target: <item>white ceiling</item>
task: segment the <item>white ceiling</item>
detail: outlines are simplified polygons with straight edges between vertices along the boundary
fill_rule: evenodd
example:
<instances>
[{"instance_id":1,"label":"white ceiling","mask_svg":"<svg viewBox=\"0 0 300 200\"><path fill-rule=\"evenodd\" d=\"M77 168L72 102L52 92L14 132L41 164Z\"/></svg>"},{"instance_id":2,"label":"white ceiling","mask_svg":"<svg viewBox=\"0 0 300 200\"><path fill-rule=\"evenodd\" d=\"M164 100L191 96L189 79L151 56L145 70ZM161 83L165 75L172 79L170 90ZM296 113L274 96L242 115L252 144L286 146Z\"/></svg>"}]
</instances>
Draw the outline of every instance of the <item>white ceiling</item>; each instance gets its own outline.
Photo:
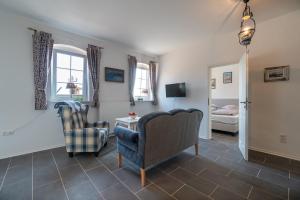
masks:
<instances>
[{"instance_id":1,"label":"white ceiling","mask_svg":"<svg viewBox=\"0 0 300 200\"><path fill-rule=\"evenodd\" d=\"M40 20L62 29L103 39L111 40L122 43L143 51L155 54L163 54L186 44L191 43L217 31L225 20L226 22L222 31L230 31L237 30L240 24L240 16L244 5L239 0L0 0L0 8L9 9L20 14ZM251 0L250 4L254 13L256 21L259 22L285 14L294 10L300 9L300 0Z\"/></svg>"}]
</instances>

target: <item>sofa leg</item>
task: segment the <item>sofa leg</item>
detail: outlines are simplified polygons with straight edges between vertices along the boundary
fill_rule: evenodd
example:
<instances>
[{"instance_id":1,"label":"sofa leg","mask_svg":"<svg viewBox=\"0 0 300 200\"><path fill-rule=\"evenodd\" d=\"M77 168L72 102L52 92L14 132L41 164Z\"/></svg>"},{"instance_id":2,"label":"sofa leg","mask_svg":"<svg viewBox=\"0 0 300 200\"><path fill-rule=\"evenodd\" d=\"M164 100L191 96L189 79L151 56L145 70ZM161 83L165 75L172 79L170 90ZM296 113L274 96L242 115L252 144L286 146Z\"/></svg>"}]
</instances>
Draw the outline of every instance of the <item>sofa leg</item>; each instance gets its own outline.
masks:
<instances>
[{"instance_id":1,"label":"sofa leg","mask_svg":"<svg viewBox=\"0 0 300 200\"><path fill-rule=\"evenodd\" d=\"M199 150L198 146L199 148L198 144L195 144L195 155L198 156L198 150L199 152L198 148Z\"/></svg>"},{"instance_id":2,"label":"sofa leg","mask_svg":"<svg viewBox=\"0 0 300 200\"><path fill-rule=\"evenodd\" d=\"M141 176L140 174L141 178L141 186L144 187L145 185L146 179L146 175L145 170L141 168L140 171Z\"/></svg>"},{"instance_id":3,"label":"sofa leg","mask_svg":"<svg viewBox=\"0 0 300 200\"><path fill-rule=\"evenodd\" d=\"M70 152L68 153L70 158L72 158L74 156L73 152Z\"/></svg>"},{"instance_id":4,"label":"sofa leg","mask_svg":"<svg viewBox=\"0 0 300 200\"><path fill-rule=\"evenodd\" d=\"M99 157L98 156L100 152L100 150L96 152L94 152L95 157Z\"/></svg>"},{"instance_id":5,"label":"sofa leg","mask_svg":"<svg viewBox=\"0 0 300 200\"><path fill-rule=\"evenodd\" d=\"M122 166L122 155L119 153L117 153L117 160L118 168L121 168Z\"/></svg>"}]
</instances>

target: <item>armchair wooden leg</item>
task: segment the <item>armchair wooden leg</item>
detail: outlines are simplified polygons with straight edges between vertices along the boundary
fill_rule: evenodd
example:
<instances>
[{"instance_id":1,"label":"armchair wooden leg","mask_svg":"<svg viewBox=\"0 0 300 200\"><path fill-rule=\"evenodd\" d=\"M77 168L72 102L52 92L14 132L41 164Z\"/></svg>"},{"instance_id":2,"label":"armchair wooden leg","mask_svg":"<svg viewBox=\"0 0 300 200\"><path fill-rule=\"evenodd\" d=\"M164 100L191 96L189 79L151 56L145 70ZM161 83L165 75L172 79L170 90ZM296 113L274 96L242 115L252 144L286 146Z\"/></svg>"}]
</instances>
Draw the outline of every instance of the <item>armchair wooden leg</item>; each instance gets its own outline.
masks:
<instances>
[{"instance_id":1,"label":"armchair wooden leg","mask_svg":"<svg viewBox=\"0 0 300 200\"><path fill-rule=\"evenodd\" d=\"M122 156L119 152L117 155L117 160L118 168L121 168L122 166Z\"/></svg>"},{"instance_id":2,"label":"armchair wooden leg","mask_svg":"<svg viewBox=\"0 0 300 200\"><path fill-rule=\"evenodd\" d=\"M146 179L146 175L145 170L141 168L140 171L141 176L140 174L141 178L141 186L144 187L145 185Z\"/></svg>"},{"instance_id":3,"label":"armchair wooden leg","mask_svg":"<svg viewBox=\"0 0 300 200\"><path fill-rule=\"evenodd\" d=\"M198 148L199 150L198 146L199 148L198 144L195 144L195 154L197 157L198 154L198 150L199 152Z\"/></svg>"},{"instance_id":4,"label":"armchair wooden leg","mask_svg":"<svg viewBox=\"0 0 300 200\"><path fill-rule=\"evenodd\" d=\"M68 153L70 158L72 158L74 154L72 153L74 152L70 152Z\"/></svg>"}]
</instances>

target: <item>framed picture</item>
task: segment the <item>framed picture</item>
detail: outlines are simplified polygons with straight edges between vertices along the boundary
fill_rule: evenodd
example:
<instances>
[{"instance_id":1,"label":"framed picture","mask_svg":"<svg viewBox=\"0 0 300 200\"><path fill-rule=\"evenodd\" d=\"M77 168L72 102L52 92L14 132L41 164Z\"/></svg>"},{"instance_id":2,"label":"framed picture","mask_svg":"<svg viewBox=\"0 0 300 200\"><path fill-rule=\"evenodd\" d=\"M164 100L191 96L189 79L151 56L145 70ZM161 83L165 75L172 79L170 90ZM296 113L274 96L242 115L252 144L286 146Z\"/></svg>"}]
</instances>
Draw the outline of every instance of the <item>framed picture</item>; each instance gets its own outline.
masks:
<instances>
[{"instance_id":1,"label":"framed picture","mask_svg":"<svg viewBox=\"0 0 300 200\"><path fill-rule=\"evenodd\" d=\"M264 73L264 82L284 81L290 80L289 79L289 66L278 66L280 67L275 67L265 68Z\"/></svg>"},{"instance_id":2,"label":"framed picture","mask_svg":"<svg viewBox=\"0 0 300 200\"><path fill-rule=\"evenodd\" d=\"M211 89L216 89L216 79L214 78L215 79L211 79Z\"/></svg>"},{"instance_id":3,"label":"framed picture","mask_svg":"<svg viewBox=\"0 0 300 200\"><path fill-rule=\"evenodd\" d=\"M232 72L224 72L223 75L223 83L225 84L232 83Z\"/></svg>"},{"instance_id":4,"label":"framed picture","mask_svg":"<svg viewBox=\"0 0 300 200\"><path fill-rule=\"evenodd\" d=\"M105 67L105 81L113 82L124 83L124 70L113 68Z\"/></svg>"}]
</instances>

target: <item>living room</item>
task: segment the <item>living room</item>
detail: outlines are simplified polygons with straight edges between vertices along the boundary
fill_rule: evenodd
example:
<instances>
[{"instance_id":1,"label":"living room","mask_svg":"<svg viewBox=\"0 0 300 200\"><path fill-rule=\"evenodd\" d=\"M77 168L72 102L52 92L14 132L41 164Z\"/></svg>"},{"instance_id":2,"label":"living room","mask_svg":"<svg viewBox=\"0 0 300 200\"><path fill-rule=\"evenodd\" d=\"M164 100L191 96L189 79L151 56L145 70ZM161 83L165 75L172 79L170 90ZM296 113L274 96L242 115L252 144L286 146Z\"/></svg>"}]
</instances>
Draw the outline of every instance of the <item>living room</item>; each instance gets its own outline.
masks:
<instances>
[{"instance_id":1,"label":"living room","mask_svg":"<svg viewBox=\"0 0 300 200\"><path fill-rule=\"evenodd\" d=\"M280 1L266 1L250 0L247 4L251 9L251 19L255 19L255 32L249 44L243 45L238 36L246 3L239 0L221 1L130 1L93 1L89 2L43 1L0 0L0 67L0 89L2 96L0 107L0 199L268 199L300 199L300 184L299 113L299 61L300 42L299 38L300 2L296 0ZM209 71L212 67L240 63L245 52L247 56L248 81L244 89L247 93L247 125L237 134L243 138L244 147L228 142L232 136L224 134L216 138L211 138L209 95L211 84ZM63 119L54 105L59 102L70 103L72 99L89 105L87 119L90 123L100 121L104 122L102 129L108 128L104 140L88 153L74 152L68 147ZM43 70L46 74L44 91L46 100L36 96L41 91L37 87L35 70L41 63L34 61L34 40L42 31L53 40L53 50L48 52L48 70ZM131 160L120 147L123 138L142 144L152 141L153 148L149 148L151 160L147 161L147 156L141 157L144 167L139 166L138 159ZM59 56L83 60L79 74L72 76L72 65L66 75L59 72L67 69L59 62ZM266 75L268 68L275 68L287 76L271 82ZM153 132L152 136L140 142L141 123L149 124L144 132ZM186 109L168 113L178 122L170 126L166 116L160 116L161 112L167 113L173 109ZM150 113L157 113L157 125L149 126L156 121ZM95 57L94 79L91 65ZM89 51L98 53L91 58ZM191 136L192 132L196 133L197 139ZM41 109L40 101L44 102Z\"/></svg>"}]
</instances>

